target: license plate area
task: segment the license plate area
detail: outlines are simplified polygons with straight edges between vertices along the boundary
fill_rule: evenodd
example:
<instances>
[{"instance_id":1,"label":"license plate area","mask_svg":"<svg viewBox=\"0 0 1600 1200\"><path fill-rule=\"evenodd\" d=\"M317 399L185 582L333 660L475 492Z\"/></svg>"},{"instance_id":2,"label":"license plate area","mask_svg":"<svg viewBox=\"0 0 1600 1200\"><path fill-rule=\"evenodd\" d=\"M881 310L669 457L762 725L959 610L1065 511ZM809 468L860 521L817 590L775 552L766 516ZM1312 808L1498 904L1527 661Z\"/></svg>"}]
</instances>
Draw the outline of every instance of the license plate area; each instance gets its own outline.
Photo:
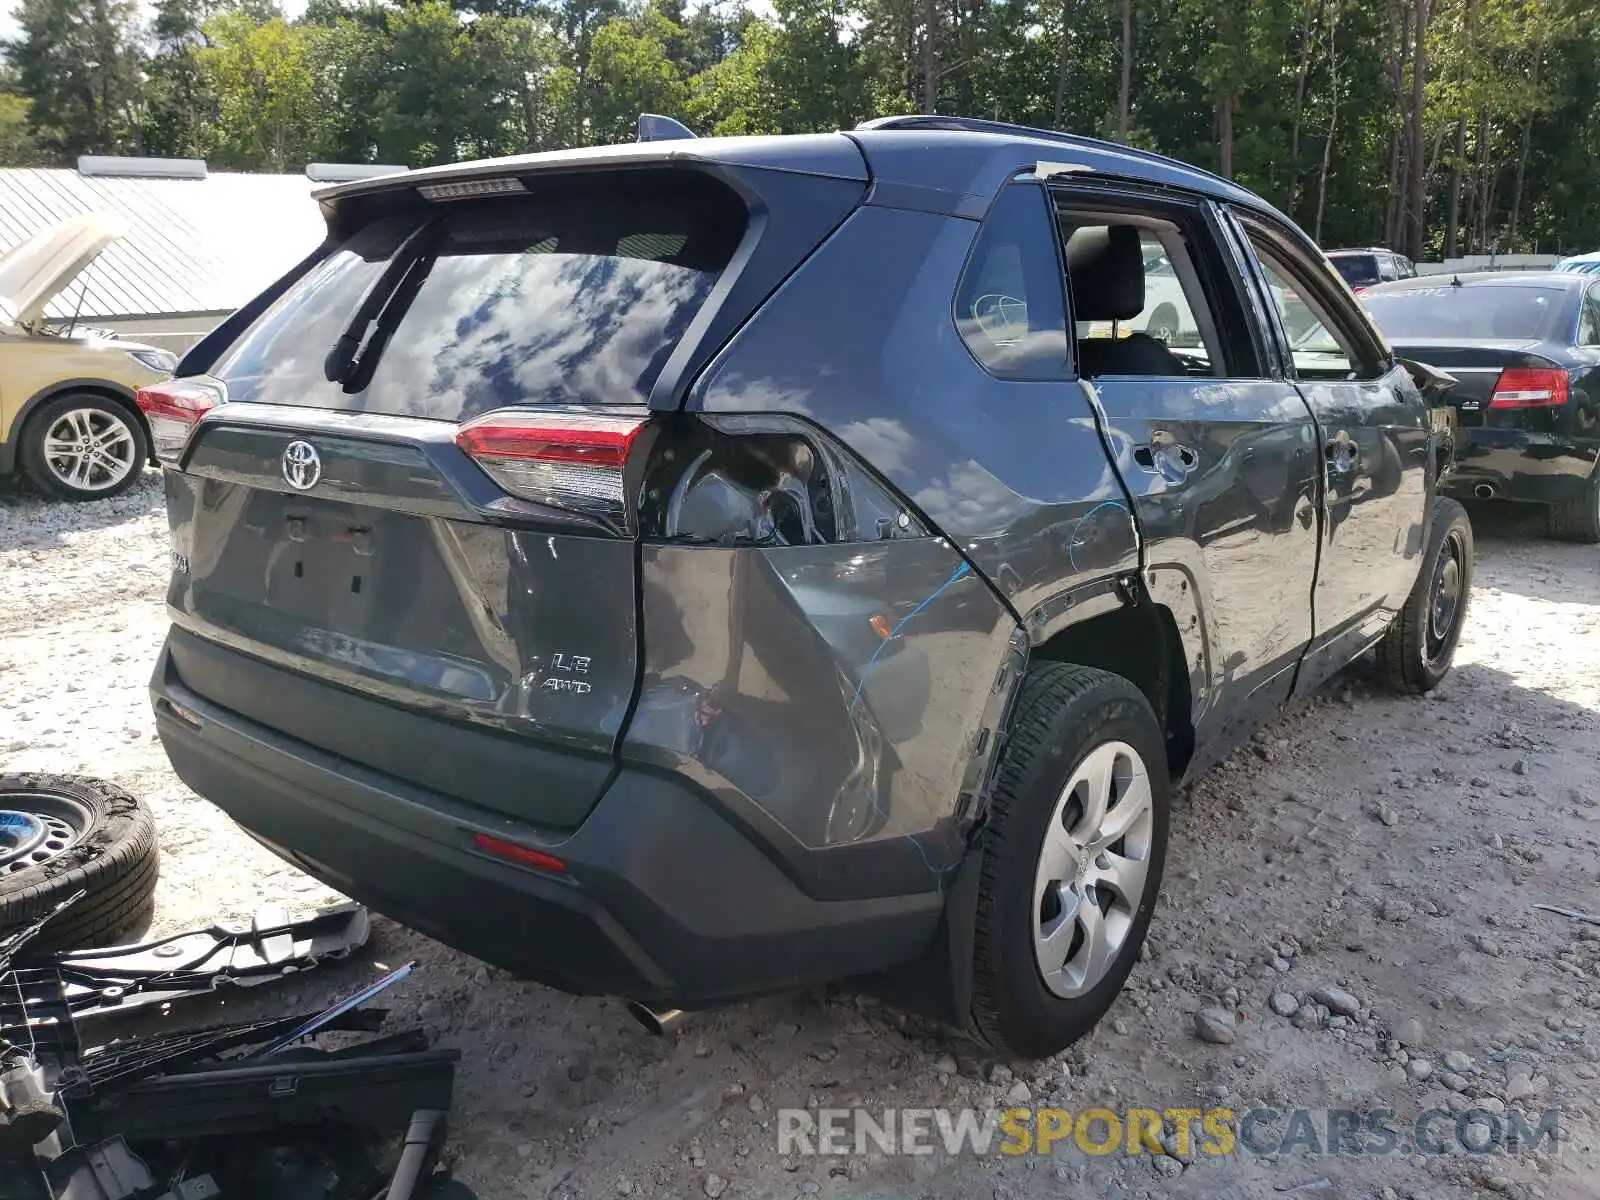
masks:
<instances>
[{"instance_id":1,"label":"license plate area","mask_svg":"<svg viewBox=\"0 0 1600 1200\"><path fill-rule=\"evenodd\" d=\"M278 537L268 539L272 546L267 567L267 603L282 613L336 628L353 628L343 618L356 618L370 609L379 590L376 550L378 539L374 523L352 509L298 507L281 512Z\"/></svg>"}]
</instances>

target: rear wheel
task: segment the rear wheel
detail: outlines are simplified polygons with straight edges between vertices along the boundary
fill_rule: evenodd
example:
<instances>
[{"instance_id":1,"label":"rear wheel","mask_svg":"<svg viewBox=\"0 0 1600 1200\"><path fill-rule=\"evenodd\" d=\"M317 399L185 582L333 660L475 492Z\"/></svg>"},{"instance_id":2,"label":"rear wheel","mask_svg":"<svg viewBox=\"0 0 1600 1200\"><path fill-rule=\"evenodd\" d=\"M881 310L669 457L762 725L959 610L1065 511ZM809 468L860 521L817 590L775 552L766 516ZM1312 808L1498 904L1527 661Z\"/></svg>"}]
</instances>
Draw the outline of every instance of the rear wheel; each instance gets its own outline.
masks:
<instances>
[{"instance_id":1,"label":"rear wheel","mask_svg":"<svg viewBox=\"0 0 1600 1200\"><path fill-rule=\"evenodd\" d=\"M137 481L148 459L142 426L132 412L114 400L90 393L72 393L47 401L27 419L18 448L22 468L36 488L45 494L66 500L90 500L107 498L123 492Z\"/></svg>"},{"instance_id":2,"label":"rear wheel","mask_svg":"<svg viewBox=\"0 0 1600 1200\"><path fill-rule=\"evenodd\" d=\"M1161 728L1146 698L1129 681L1101 670L1046 662L1033 669L1023 686L985 831L976 935L973 1016L977 1034L996 1049L1017 1057L1037 1058L1052 1055L1087 1033L1111 1006L1132 968L1150 921L1161 878L1167 842L1169 789Z\"/></svg>"},{"instance_id":3,"label":"rear wheel","mask_svg":"<svg viewBox=\"0 0 1600 1200\"><path fill-rule=\"evenodd\" d=\"M1586 544L1600 544L1600 468L1591 477L1582 495L1564 503L1550 505L1547 509L1547 533L1551 538Z\"/></svg>"},{"instance_id":4,"label":"rear wheel","mask_svg":"<svg viewBox=\"0 0 1600 1200\"><path fill-rule=\"evenodd\" d=\"M1399 693L1420 694L1433 690L1448 672L1459 641L1470 594L1474 555L1472 528L1465 509L1455 500L1440 498L1435 501L1427 556L1407 602L1377 647L1378 668L1388 686Z\"/></svg>"}]
</instances>

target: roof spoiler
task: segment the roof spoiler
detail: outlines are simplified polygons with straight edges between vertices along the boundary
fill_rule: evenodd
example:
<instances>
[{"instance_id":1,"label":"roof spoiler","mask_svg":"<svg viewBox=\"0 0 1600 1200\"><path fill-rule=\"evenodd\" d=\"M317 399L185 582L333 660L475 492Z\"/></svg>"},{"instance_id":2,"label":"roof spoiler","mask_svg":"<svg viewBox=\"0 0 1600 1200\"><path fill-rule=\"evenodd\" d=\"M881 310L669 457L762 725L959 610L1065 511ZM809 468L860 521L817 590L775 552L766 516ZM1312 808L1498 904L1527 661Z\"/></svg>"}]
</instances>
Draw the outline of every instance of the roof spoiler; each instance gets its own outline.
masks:
<instances>
[{"instance_id":1,"label":"roof spoiler","mask_svg":"<svg viewBox=\"0 0 1600 1200\"><path fill-rule=\"evenodd\" d=\"M636 141L641 142L693 139L697 136L682 123L668 116L650 113L642 113L638 116Z\"/></svg>"}]
</instances>

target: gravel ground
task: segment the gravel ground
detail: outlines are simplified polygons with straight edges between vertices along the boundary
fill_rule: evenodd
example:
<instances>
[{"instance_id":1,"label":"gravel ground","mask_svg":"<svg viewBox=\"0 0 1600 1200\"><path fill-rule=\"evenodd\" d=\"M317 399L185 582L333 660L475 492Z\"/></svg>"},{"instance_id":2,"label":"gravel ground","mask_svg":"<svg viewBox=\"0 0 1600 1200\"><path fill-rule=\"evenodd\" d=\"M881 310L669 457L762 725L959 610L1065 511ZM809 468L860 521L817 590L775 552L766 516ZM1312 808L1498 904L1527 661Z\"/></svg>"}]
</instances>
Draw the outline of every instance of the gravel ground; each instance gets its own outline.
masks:
<instances>
[{"instance_id":1,"label":"gravel ground","mask_svg":"<svg viewBox=\"0 0 1600 1200\"><path fill-rule=\"evenodd\" d=\"M387 964L417 957L423 969L391 996L397 1018L419 1021L464 1053L452 1150L457 1174L484 1198L625 1196L1120 1197L1335 1197L1600 1196L1595 1078L1600 1077L1600 928L1530 909L1537 902L1600 910L1600 550L1548 543L1507 513L1474 511L1480 561L1468 627L1453 676L1427 701L1382 696L1358 670L1277 723L1178 800L1166 884L1146 955L1111 1015L1084 1043L1042 1065L988 1062L969 1045L847 992L811 991L698 1016L670 1041L645 1036L615 1001L576 999L516 981L382 920L365 959L233 1003L232 1014L333 997ZM102 774L145 796L157 812L164 856L156 922L160 932L275 905L304 909L334 897L258 848L173 777L153 733L145 686L162 632L168 542L155 478L117 500L89 506L50 505L13 492L0 497L0 768ZM1556 1154L1315 1155L1303 1144L1276 1155L1086 1155L1066 1140L1053 1155L779 1157L776 1109L794 1107L1003 1107L1020 1102L1059 1107L1390 1109L1403 1129L1421 1110L1560 1109L1565 1143Z\"/></svg>"}]
</instances>

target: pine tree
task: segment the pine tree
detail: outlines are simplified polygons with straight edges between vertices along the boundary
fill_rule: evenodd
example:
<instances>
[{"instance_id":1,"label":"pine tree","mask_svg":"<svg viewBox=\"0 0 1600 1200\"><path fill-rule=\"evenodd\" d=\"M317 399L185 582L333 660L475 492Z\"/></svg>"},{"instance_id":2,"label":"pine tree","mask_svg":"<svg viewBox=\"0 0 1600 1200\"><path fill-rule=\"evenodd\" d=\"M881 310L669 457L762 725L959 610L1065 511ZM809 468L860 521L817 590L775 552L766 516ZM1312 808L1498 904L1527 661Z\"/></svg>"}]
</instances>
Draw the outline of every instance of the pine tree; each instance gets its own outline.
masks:
<instances>
[{"instance_id":1,"label":"pine tree","mask_svg":"<svg viewBox=\"0 0 1600 1200\"><path fill-rule=\"evenodd\" d=\"M123 153L140 151L141 55L137 38L136 0L22 0L16 12L21 35L6 47L7 56L16 72L19 90L31 100L29 119L32 130L46 152L65 161L84 153Z\"/></svg>"},{"instance_id":2,"label":"pine tree","mask_svg":"<svg viewBox=\"0 0 1600 1200\"><path fill-rule=\"evenodd\" d=\"M151 31L156 50L147 67L144 139L148 153L181 157L204 157L206 150L205 131L216 118L217 101L206 86L200 70L199 49L206 44L201 26L214 6L211 0L158 0Z\"/></svg>"}]
</instances>

